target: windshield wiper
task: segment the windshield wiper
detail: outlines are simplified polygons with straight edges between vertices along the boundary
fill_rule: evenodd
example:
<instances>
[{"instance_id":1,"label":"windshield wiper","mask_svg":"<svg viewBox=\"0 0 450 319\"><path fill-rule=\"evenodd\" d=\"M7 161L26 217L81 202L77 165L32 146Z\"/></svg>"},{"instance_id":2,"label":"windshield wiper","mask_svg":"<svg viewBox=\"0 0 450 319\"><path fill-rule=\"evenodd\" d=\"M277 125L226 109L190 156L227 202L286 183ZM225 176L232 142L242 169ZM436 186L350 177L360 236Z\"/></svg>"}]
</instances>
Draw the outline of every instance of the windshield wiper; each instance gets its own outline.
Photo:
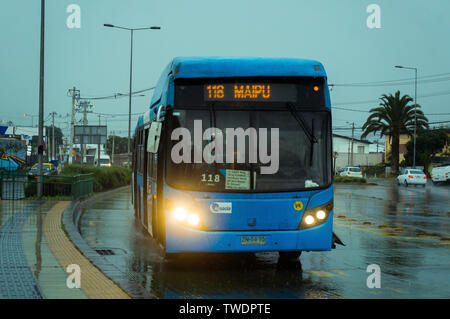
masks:
<instances>
[{"instance_id":1,"label":"windshield wiper","mask_svg":"<svg viewBox=\"0 0 450 319\"><path fill-rule=\"evenodd\" d=\"M301 128L302 128L305 134L308 138L310 142L310 163L312 164L313 157L314 143L318 143L317 139L314 135L314 119L312 122L312 126L311 130L310 130L303 117L301 113L297 112L296 106L293 103L289 102L286 104L288 109Z\"/></svg>"},{"instance_id":2,"label":"windshield wiper","mask_svg":"<svg viewBox=\"0 0 450 319\"><path fill-rule=\"evenodd\" d=\"M297 112L296 107L293 103L289 102L288 101L287 106L288 109L296 120L299 125L303 130L307 136L311 144L316 143L318 142L313 132L313 127L311 131L303 118L302 114Z\"/></svg>"}]
</instances>

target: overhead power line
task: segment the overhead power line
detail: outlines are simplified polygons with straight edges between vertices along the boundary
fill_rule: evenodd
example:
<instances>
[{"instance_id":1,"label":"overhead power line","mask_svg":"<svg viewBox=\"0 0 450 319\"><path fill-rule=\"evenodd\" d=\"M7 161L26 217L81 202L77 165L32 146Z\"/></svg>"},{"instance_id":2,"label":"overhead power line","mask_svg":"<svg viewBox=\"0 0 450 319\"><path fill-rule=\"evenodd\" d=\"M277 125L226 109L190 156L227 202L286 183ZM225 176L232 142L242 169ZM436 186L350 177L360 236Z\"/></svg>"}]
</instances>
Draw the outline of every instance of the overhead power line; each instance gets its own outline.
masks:
<instances>
[{"instance_id":1,"label":"overhead power line","mask_svg":"<svg viewBox=\"0 0 450 319\"><path fill-rule=\"evenodd\" d=\"M93 97L80 97L80 99L89 100L96 100L111 99L115 99L125 97L127 97L131 94L127 93L116 93L109 95L105 96ZM145 89L141 90L132 92L131 95L134 95L149 91L155 89L155 87L152 87L150 88Z\"/></svg>"},{"instance_id":2,"label":"overhead power line","mask_svg":"<svg viewBox=\"0 0 450 319\"><path fill-rule=\"evenodd\" d=\"M380 101L380 99L376 100L370 100L358 101L340 102L332 103L333 106L340 105L351 105L360 104L379 103ZM450 94L450 90L445 90L443 91L439 91L431 93L418 96L420 98L426 98L431 97L444 95L448 95Z\"/></svg>"},{"instance_id":3,"label":"overhead power line","mask_svg":"<svg viewBox=\"0 0 450 319\"><path fill-rule=\"evenodd\" d=\"M343 87L372 87L381 86L404 85L408 85L414 83L415 78L402 78L404 79L388 80L376 81L366 82L344 83L332 83L328 85L334 87L336 86ZM446 81L450 81L450 72L444 73L431 75L421 76L417 78L420 83L433 83Z\"/></svg>"}]
</instances>

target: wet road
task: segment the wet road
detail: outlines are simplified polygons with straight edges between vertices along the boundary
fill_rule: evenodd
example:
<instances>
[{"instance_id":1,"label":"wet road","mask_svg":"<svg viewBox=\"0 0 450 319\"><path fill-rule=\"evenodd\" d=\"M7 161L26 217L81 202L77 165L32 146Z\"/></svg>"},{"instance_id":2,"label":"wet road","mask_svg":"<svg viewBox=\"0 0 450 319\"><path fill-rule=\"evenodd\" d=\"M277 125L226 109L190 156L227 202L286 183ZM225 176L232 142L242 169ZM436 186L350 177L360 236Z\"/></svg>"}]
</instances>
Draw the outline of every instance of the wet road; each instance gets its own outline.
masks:
<instances>
[{"instance_id":1,"label":"wet road","mask_svg":"<svg viewBox=\"0 0 450 319\"><path fill-rule=\"evenodd\" d=\"M187 257L177 262L165 262L159 249L134 218L129 192L116 193L95 203L87 209L82 218L80 227L83 238L95 249L110 249L115 255L105 256L135 279L153 295L159 298L450 298L450 187L430 185L426 187L399 187L392 181L377 181L377 186L335 185L334 230L346 245L329 252L304 252L298 262L279 262L277 253L240 254L200 254ZM366 272L367 265L378 264L381 270L381 288L367 288L366 279L371 273Z\"/></svg>"}]
</instances>

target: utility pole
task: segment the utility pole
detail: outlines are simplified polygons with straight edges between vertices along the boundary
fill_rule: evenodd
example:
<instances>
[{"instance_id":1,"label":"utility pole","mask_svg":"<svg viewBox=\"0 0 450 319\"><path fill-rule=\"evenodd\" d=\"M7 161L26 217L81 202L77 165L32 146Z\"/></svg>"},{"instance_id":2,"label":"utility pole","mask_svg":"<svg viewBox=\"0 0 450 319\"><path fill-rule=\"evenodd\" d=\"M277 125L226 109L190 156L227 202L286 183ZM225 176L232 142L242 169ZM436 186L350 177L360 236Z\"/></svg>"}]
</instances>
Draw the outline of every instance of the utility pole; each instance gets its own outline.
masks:
<instances>
[{"instance_id":1,"label":"utility pole","mask_svg":"<svg viewBox=\"0 0 450 319\"><path fill-rule=\"evenodd\" d=\"M72 111L71 120L70 134L69 149L69 164L72 164L73 160L73 152L74 132L74 125L75 111L76 105L75 101L79 98L80 91L73 87L73 89L69 89L69 93L73 94L72 95L72 102L71 107Z\"/></svg>"},{"instance_id":2,"label":"utility pole","mask_svg":"<svg viewBox=\"0 0 450 319\"><path fill-rule=\"evenodd\" d=\"M115 141L114 137L115 139L114 133L115 135L114 131L110 132L112 133L112 150L111 163L113 166L114 162L114 153Z\"/></svg>"},{"instance_id":3,"label":"utility pole","mask_svg":"<svg viewBox=\"0 0 450 319\"><path fill-rule=\"evenodd\" d=\"M83 126L86 127L88 123L87 118L87 104L89 104L85 101L82 102L83 108ZM80 141L80 142L82 158L81 159L81 165L85 164L84 163L84 159L86 158L86 148L83 140Z\"/></svg>"},{"instance_id":4,"label":"utility pole","mask_svg":"<svg viewBox=\"0 0 450 319\"><path fill-rule=\"evenodd\" d=\"M54 122L54 118L57 113L56 112L53 112L51 113L52 117L52 134L51 151L51 159L55 160L56 159L55 152L56 154L55 139Z\"/></svg>"},{"instance_id":5,"label":"utility pole","mask_svg":"<svg viewBox=\"0 0 450 319\"><path fill-rule=\"evenodd\" d=\"M353 163L353 157L354 149L353 151L354 145L354 121L352 124L352 132L351 147L351 166L355 165Z\"/></svg>"},{"instance_id":6,"label":"utility pole","mask_svg":"<svg viewBox=\"0 0 450 319\"><path fill-rule=\"evenodd\" d=\"M417 121L417 117L416 113L417 105L417 75L418 69L415 67L409 67L396 65L395 68L407 69L416 71L415 72L415 88L414 107L414 124L413 143L413 168L415 168L416 162L416 139Z\"/></svg>"},{"instance_id":7,"label":"utility pole","mask_svg":"<svg viewBox=\"0 0 450 319\"><path fill-rule=\"evenodd\" d=\"M348 156L347 161L347 166L350 166L350 144L351 146L350 142L350 138L349 140L348 147L348 149L347 158Z\"/></svg>"},{"instance_id":8,"label":"utility pole","mask_svg":"<svg viewBox=\"0 0 450 319\"><path fill-rule=\"evenodd\" d=\"M41 200L43 193L43 169L42 165L43 159L43 140L44 108L44 54L45 32L45 0L41 0L41 17L40 50L40 69L39 92L39 112L38 145L38 174L37 193L37 197Z\"/></svg>"},{"instance_id":9,"label":"utility pole","mask_svg":"<svg viewBox=\"0 0 450 319\"><path fill-rule=\"evenodd\" d=\"M98 155L97 166L100 167L100 137L98 140ZM98 115L99 121L99 127L101 124L101 116L100 114Z\"/></svg>"}]
</instances>

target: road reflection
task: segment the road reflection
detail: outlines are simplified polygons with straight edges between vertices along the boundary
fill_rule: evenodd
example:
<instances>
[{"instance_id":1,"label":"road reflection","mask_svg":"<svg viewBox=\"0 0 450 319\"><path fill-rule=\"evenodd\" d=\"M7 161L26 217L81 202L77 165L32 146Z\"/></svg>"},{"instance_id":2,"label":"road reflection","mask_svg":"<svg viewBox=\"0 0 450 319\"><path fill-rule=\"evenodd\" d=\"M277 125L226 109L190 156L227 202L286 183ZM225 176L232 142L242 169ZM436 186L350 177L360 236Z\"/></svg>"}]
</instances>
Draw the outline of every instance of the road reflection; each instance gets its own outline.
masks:
<instances>
[{"instance_id":1,"label":"road reflection","mask_svg":"<svg viewBox=\"0 0 450 319\"><path fill-rule=\"evenodd\" d=\"M97 202L87 209L81 221L80 230L83 237L91 247L111 247L115 254L106 258L157 298L336 298L399 297L434 296L441 297L449 291L441 286L439 278L448 277L448 270L445 266L449 261L445 242L439 241L439 237L420 237L421 232L427 235L437 234L448 237L449 227L447 210L449 202L448 189L399 187L390 181L382 185L367 187L340 185L335 190L335 230L347 246L330 252L304 252L299 260L292 262L280 261L277 253L263 253L193 254L166 261L159 247L134 217L129 192L118 193ZM383 291L374 291L366 287L366 267L371 264L379 264L383 274Z\"/></svg>"},{"instance_id":2,"label":"road reflection","mask_svg":"<svg viewBox=\"0 0 450 319\"><path fill-rule=\"evenodd\" d=\"M299 259L292 261L279 260L277 253L260 253L256 254L248 253L208 254L200 253L178 256L165 261L160 250L149 236L131 236L131 249L133 253L129 261L129 271L139 279L139 283L158 298L304 298L311 294L324 296L339 295L333 288L322 285L313 284L311 280L303 278L302 264ZM142 233L143 229L138 225L134 225L137 232Z\"/></svg>"}]
</instances>

